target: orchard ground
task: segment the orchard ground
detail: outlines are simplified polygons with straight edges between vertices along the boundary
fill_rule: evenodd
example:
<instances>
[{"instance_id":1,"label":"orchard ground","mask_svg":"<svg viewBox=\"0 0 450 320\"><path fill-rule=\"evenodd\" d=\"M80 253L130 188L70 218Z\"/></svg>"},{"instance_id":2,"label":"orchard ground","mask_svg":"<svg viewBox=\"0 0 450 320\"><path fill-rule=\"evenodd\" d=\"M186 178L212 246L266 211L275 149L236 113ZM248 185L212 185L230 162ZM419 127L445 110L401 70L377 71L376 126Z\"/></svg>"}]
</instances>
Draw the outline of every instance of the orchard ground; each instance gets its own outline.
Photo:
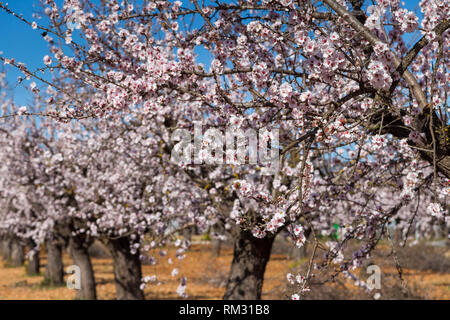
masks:
<instances>
[{"instance_id":1,"label":"orchard ground","mask_svg":"<svg viewBox=\"0 0 450 320\"><path fill-rule=\"evenodd\" d=\"M443 242L442 246L437 242L426 241L414 246L406 246L398 257L402 270L404 286L400 280L389 243L382 243L370 262L379 265L382 271L381 290L381 299L441 299L450 300L450 247ZM157 275L159 284L148 284L145 290L146 299L180 299L175 292L181 275L186 276L188 280L187 294L189 299L221 299L225 291L225 285L232 257L232 247L225 243L219 257L211 258L211 245L205 241L195 241L185 259L177 261L174 250L168 250L167 256L158 258L158 265L143 265L143 276ZM75 299L75 291L64 287L49 287L42 284L46 260L45 251L41 251L41 275L31 276L26 275L24 267L12 267L3 261L0 262L0 299L25 299L38 300ZM280 239L275 246L266 270L262 299L286 299L290 293L286 278L288 272L294 273L308 266L309 256L294 262L286 250L287 246ZM314 286L306 299L371 299L375 292L367 293L355 286L353 282L346 279L341 275L321 286ZM100 252L102 248L98 247L92 258L95 271L98 299L115 299L115 292L112 260ZM355 273L367 280L366 264ZM64 258L65 269L73 263L66 252ZM176 276L171 276L172 268L178 268L181 272ZM173 258L174 264L167 263L169 256Z\"/></svg>"}]
</instances>

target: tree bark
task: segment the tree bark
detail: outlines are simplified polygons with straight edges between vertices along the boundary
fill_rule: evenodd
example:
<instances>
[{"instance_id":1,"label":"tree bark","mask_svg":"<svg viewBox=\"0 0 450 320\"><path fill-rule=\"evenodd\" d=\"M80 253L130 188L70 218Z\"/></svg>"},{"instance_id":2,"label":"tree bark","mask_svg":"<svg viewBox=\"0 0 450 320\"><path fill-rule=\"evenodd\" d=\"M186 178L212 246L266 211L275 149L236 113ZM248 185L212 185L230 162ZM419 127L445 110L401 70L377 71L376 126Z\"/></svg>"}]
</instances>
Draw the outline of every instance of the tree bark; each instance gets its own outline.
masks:
<instances>
[{"instance_id":1,"label":"tree bark","mask_svg":"<svg viewBox=\"0 0 450 320\"><path fill-rule=\"evenodd\" d=\"M39 251L35 250L33 250L29 252L28 257L27 274L30 275L38 275L40 272L40 264Z\"/></svg>"},{"instance_id":2,"label":"tree bark","mask_svg":"<svg viewBox=\"0 0 450 320\"><path fill-rule=\"evenodd\" d=\"M29 250L27 254L27 258L28 262L27 267L27 274L30 275L36 275L40 273L40 251L38 247L35 242L31 239L28 239L27 243Z\"/></svg>"},{"instance_id":3,"label":"tree bark","mask_svg":"<svg viewBox=\"0 0 450 320\"><path fill-rule=\"evenodd\" d=\"M219 257L221 253L222 244L222 240L221 240L218 238L213 238L211 242L211 257Z\"/></svg>"},{"instance_id":4,"label":"tree bark","mask_svg":"<svg viewBox=\"0 0 450 320\"><path fill-rule=\"evenodd\" d=\"M9 262L11 259L11 240L9 237L5 237L3 240L2 245L2 255L3 259L5 262Z\"/></svg>"},{"instance_id":5,"label":"tree bark","mask_svg":"<svg viewBox=\"0 0 450 320\"><path fill-rule=\"evenodd\" d=\"M307 250L306 243L303 247L299 248L297 246L293 245L291 250L291 254L290 255L291 259L297 262L306 257L307 257Z\"/></svg>"},{"instance_id":6,"label":"tree bark","mask_svg":"<svg viewBox=\"0 0 450 320\"><path fill-rule=\"evenodd\" d=\"M117 239L112 239L108 240L108 246L110 249L113 260L114 271L116 290L116 295L118 300L144 300L144 294L140 287L142 278L141 263L139 256L139 252L133 255L130 250L130 242L128 238L124 237Z\"/></svg>"},{"instance_id":7,"label":"tree bark","mask_svg":"<svg viewBox=\"0 0 450 320\"><path fill-rule=\"evenodd\" d=\"M20 240L16 238L15 237L12 241L11 246L11 262L12 266L16 267L23 266L25 261L25 256L24 247Z\"/></svg>"},{"instance_id":8,"label":"tree bark","mask_svg":"<svg viewBox=\"0 0 450 320\"><path fill-rule=\"evenodd\" d=\"M183 234L183 238L188 241L191 242L192 238L192 233L193 235L194 229L191 227L187 228L185 228L182 233Z\"/></svg>"},{"instance_id":9,"label":"tree bark","mask_svg":"<svg viewBox=\"0 0 450 320\"><path fill-rule=\"evenodd\" d=\"M62 244L55 239L49 239L45 241L45 246L47 253L47 261L44 278L44 282L50 285L55 286L59 286L64 284L64 273L62 257Z\"/></svg>"},{"instance_id":10,"label":"tree bark","mask_svg":"<svg viewBox=\"0 0 450 320\"><path fill-rule=\"evenodd\" d=\"M223 242L220 237L221 234L222 236L225 232L225 227L223 221L218 221L213 228L211 246L211 257L218 257L220 256Z\"/></svg>"},{"instance_id":11,"label":"tree bark","mask_svg":"<svg viewBox=\"0 0 450 320\"><path fill-rule=\"evenodd\" d=\"M84 300L96 300L97 296L96 295L95 278L91 260L88 254L88 248L89 246L83 238L74 236L69 237L69 253L75 265L80 268L80 282L81 288L77 292L77 299Z\"/></svg>"},{"instance_id":12,"label":"tree bark","mask_svg":"<svg viewBox=\"0 0 450 320\"><path fill-rule=\"evenodd\" d=\"M234 245L233 259L227 283L225 294L223 300L257 300L261 299L262 289L266 265L269 259L274 239L274 236L267 237L262 239L256 238L248 231L239 230Z\"/></svg>"}]
</instances>

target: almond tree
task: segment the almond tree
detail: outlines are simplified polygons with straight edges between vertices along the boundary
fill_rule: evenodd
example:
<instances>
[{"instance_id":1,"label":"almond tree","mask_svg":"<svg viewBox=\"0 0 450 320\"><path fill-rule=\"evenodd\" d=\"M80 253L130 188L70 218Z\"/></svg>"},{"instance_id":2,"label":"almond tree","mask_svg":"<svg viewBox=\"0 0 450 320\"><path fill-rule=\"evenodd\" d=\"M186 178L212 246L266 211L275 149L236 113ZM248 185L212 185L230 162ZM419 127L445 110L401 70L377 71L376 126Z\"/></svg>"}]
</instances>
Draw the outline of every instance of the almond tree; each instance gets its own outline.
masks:
<instances>
[{"instance_id":1,"label":"almond tree","mask_svg":"<svg viewBox=\"0 0 450 320\"><path fill-rule=\"evenodd\" d=\"M366 6L363 1L265 1L217 1L211 4L153 1L136 4L114 1L99 5L89 1L65 1L61 8L52 0L43 1L46 20L39 24L18 16L20 20L41 31L49 43L51 55L44 57L45 70L55 70L89 88L92 95L81 100L56 83L49 83L56 93L47 100L60 118L99 117L137 105L154 119L153 131L192 126L192 121L205 121L208 125L221 129L232 123L241 129L265 127L293 133L281 140L281 178L261 176L252 172L233 178L233 166L223 170L188 169L189 176L207 186L212 174L235 207L229 216L241 226L242 233L236 238L235 255L231 269L245 270L258 280L236 290L226 298L260 298L264 267L255 273L255 263L244 262L248 257L265 265L269 256L271 243L261 244L283 227L287 227L295 243L303 244L305 226L314 229L314 223L326 226L330 222L324 209L332 205L331 195L340 201L335 207L352 225L344 239L368 237L369 245L351 260L357 261L374 247L377 230L406 207L404 201L416 198L421 189L431 189L431 195L424 202L429 213L448 222L447 203L449 173L447 85L449 9L445 2L436 0L421 1L422 20L395 0L381 0ZM306 292L311 276L316 250L334 251L331 247L321 249L316 236L310 269L300 285L300 293ZM28 76L47 81L16 60L1 58L7 63L19 68ZM354 220L348 204L356 202L363 212L367 217ZM203 157L220 163L221 154L207 149ZM414 45L408 45L406 39L409 32L421 37ZM394 192L392 202L383 201L383 192ZM409 214L405 221L415 220L414 212L405 209ZM310 206L314 198L328 204ZM206 57L211 57L208 67L200 63ZM160 136L168 154L168 139ZM4 5L0 5L4 12L14 14ZM252 199L247 203L232 198ZM242 282L238 271L235 282ZM282 179L291 174L295 179Z\"/></svg>"}]
</instances>

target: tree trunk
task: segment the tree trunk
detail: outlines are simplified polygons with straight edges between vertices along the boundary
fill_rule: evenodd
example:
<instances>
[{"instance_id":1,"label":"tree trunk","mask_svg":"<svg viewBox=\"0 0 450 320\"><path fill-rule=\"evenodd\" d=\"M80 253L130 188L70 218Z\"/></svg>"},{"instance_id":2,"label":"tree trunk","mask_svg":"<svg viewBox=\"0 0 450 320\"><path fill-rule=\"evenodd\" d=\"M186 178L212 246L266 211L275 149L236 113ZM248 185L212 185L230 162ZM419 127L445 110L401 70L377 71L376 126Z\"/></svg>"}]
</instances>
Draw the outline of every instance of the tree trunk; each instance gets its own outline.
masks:
<instances>
[{"instance_id":1,"label":"tree trunk","mask_svg":"<svg viewBox=\"0 0 450 320\"><path fill-rule=\"evenodd\" d=\"M40 272L40 265L39 250L32 250L28 253L27 258L28 256L27 274L30 275L38 275Z\"/></svg>"},{"instance_id":2,"label":"tree trunk","mask_svg":"<svg viewBox=\"0 0 450 320\"><path fill-rule=\"evenodd\" d=\"M114 271L116 290L116 295L118 300L144 300L144 294L140 287L142 278L141 263L139 256L139 252L133 255L130 250L130 242L128 238L124 237L122 238L107 241L110 249L113 260Z\"/></svg>"},{"instance_id":3,"label":"tree trunk","mask_svg":"<svg viewBox=\"0 0 450 320\"><path fill-rule=\"evenodd\" d=\"M188 241L191 242L192 238L192 235L194 231L192 227L188 227L190 228L185 228L182 233L183 233L183 238Z\"/></svg>"},{"instance_id":4,"label":"tree trunk","mask_svg":"<svg viewBox=\"0 0 450 320\"><path fill-rule=\"evenodd\" d=\"M291 255L290 253L291 259L295 262L297 262L306 257L307 257L307 245L306 243L300 248L296 247L298 246L293 245L291 251Z\"/></svg>"},{"instance_id":5,"label":"tree trunk","mask_svg":"<svg viewBox=\"0 0 450 320\"><path fill-rule=\"evenodd\" d=\"M40 272L40 266L39 251L34 251L33 249L28 255L28 261L27 270L27 274L32 275L38 275Z\"/></svg>"},{"instance_id":6,"label":"tree trunk","mask_svg":"<svg viewBox=\"0 0 450 320\"><path fill-rule=\"evenodd\" d=\"M234 245L233 259L227 283L225 294L223 300L257 300L261 299L262 289L266 265L269 259L274 239L273 236L260 239L255 237L248 231L239 230Z\"/></svg>"},{"instance_id":7,"label":"tree trunk","mask_svg":"<svg viewBox=\"0 0 450 320\"><path fill-rule=\"evenodd\" d=\"M77 292L77 299L86 300L94 300L98 297L96 295L95 278L94 273L92 265L90 258L88 254L88 249L89 245L85 242L83 238L71 236L69 240L69 253L75 265L80 268L80 288Z\"/></svg>"},{"instance_id":8,"label":"tree trunk","mask_svg":"<svg viewBox=\"0 0 450 320\"><path fill-rule=\"evenodd\" d=\"M16 267L23 266L25 261L25 256L24 247L20 240L16 238L14 238L11 245L11 262L12 266Z\"/></svg>"},{"instance_id":9,"label":"tree trunk","mask_svg":"<svg viewBox=\"0 0 450 320\"><path fill-rule=\"evenodd\" d=\"M9 262L11 259L11 239L7 237L6 236L3 240L2 245L2 255L3 259L5 262Z\"/></svg>"},{"instance_id":10,"label":"tree trunk","mask_svg":"<svg viewBox=\"0 0 450 320\"><path fill-rule=\"evenodd\" d=\"M221 237L225 232L225 227L223 222L222 221L218 221L214 226L213 228L211 246L211 257L219 257L221 252L223 241L222 242Z\"/></svg>"},{"instance_id":11,"label":"tree trunk","mask_svg":"<svg viewBox=\"0 0 450 320\"><path fill-rule=\"evenodd\" d=\"M49 239L45 241L45 246L47 253L47 262L45 271L44 282L50 285L55 286L59 286L64 284L64 273L62 257L62 244L55 239Z\"/></svg>"},{"instance_id":12,"label":"tree trunk","mask_svg":"<svg viewBox=\"0 0 450 320\"><path fill-rule=\"evenodd\" d=\"M211 257L219 257L221 252L222 244L222 240L221 240L218 238L213 238L211 242Z\"/></svg>"},{"instance_id":13,"label":"tree trunk","mask_svg":"<svg viewBox=\"0 0 450 320\"><path fill-rule=\"evenodd\" d=\"M29 250L26 256L28 261L27 268L27 274L30 275L36 275L40 273L40 251L38 247L35 242L31 239L27 239L27 245L29 249Z\"/></svg>"}]
</instances>

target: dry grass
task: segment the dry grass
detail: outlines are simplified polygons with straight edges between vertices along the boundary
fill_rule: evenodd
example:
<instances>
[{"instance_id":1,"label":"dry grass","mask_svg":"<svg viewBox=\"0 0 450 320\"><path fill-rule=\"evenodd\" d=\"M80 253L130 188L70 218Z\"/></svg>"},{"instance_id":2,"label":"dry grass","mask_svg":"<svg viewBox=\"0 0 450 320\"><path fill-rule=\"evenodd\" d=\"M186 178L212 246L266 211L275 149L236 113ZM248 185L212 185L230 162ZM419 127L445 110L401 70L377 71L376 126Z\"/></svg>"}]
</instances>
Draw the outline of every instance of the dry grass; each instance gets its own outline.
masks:
<instances>
[{"instance_id":1,"label":"dry grass","mask_svg":"<svg viewBox=\"0 0 450 320\"><path fill-rule=\"evenodd\" d=\"M334 300L357 299L373 299L375 292L381 293L380 299L387 299L404 300L411 299L450 300L450 251L448 247L436 248L423 243L412 247L396 248L402 272L403 284L400 278L390 246L386 243L380 243L370 260L365 263L362 267L352 272L363 281L371 275L366 273L368 264L375 264L381 268L381 290L368 292L355 286L353 281L346 278L341 274L332 282L328 282L324 285L313 286L313 290L304 298L308 299L329 299ZM325 275L316 277L315 281L319 283L330 278ZM304 272L306 267L304 263L296 268L296 272ZM356 248L347 248L348 253Z\"/></svg>"},{"instance_id":2,"label":"dry grass","mask_svg":"<svg viewBox=\"0 0 450 320\"><path fill-rule=\"evenodd\" d=\"M224 248L220 257L211 259L209 245L193 245L191 249L184 260L178 261L174 257L174 252L169 251L166 257L159 258L158 264L151 266L147 265L143 266L143 275L156 275L158 279L158 284L149 284L145 291L146 299L179 299L175 291L179 283L180 276L185 276L188 280L187 293L190 299L220 299L224 293L226 280L232 258L232 248ZM408 297L401 296L398 277L387 251L381 251L381 255L375 258L383 271L383 284L386 292L382 292L382 298L393 298L450 299L450 270L440 270L441 272L417 268L415 260L413 269L405 265L404 275L411 293ZM42 286L43 276L26 276L24 267L15 268L5 267L3 262L0 262L0 299L30 299L34 300L75 299L75 292L65 287L48 287ZM263 291L263 299L285 299L289 291L286 285L285 276L293 264L285 254L273 254L267 268ZM338 277L336 282L316 289L308 298L325 299L352 299L371 298L342 277ZM98 299L115 299L115 293L112 262L110 258L93 258L97 287ZM181 272L175 277L171 276L172 268L178 268ZM64 254L64 263L66 267L72 263L68 256ZM168 257L172 257L174 264L168 264ZM42 255L42 265L46 263L45 255Z\"/></svg>"},{"instance_id":3,"label":"dry grass","mask_svg":"<svg viewBox=\"0 0 450 320\"><path fill-rule=\"evenodd\" d=\"M184 260L178 261L174 256L174 252L169 251L167 256L159 259L158 264L151 266L143 265L143 276L157 275L158 284L148 284L145 293L147 299L180 299L175 291L179 283L180 276L185 276L188 280L187 295L192 299L221 299L225 291L225 283L232 257L232 250L224 247L221 258L210 259L210 251L208 246L194 244ZM6 267L4 262L0 260L0 299L62 300L75 299L75 292L65 287L50 287L42 286L43 275L31 276L25 275L25 267ZM92 258L96 279L98 299L115 299L115 292L112 261L108 258ZM266 283L264 289L264 298L273 298L270 292L279 287L284 286L284 275L287 271L285 255L273 255L267 268ZM66 253L63 257L65 268L73 263ZM171 277L172 268L177 268L181 271L177 277ZM46 256L42 252L41 257L41 264L45 266ZM171 266L167 261L170 256L174 262ZM41 272L45 271L43 266Z\"/></svg>"}]
</instances>

